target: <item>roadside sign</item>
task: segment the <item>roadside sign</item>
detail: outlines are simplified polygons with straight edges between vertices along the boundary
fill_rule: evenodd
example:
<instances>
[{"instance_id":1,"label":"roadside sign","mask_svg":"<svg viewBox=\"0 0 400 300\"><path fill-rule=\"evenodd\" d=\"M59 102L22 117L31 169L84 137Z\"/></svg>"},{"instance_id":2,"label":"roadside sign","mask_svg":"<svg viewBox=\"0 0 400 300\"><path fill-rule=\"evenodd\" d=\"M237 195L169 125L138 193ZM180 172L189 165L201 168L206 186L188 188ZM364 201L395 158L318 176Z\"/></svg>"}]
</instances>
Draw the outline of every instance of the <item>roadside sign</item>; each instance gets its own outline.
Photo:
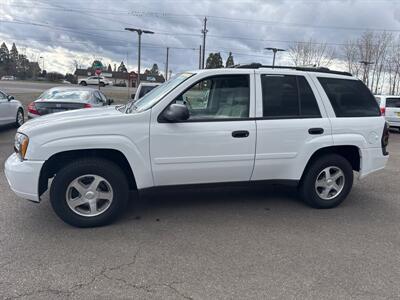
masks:
<instances>
[{"instance_id":1,"label":"roadside sign","mask_svg":"<svg viewBox=\"0 0 400 300\"><path fill-rule=\"evenodd\" d=\"M95 73L98 77L102 72L103 71L99 68L98 67L95 71Z\"/></svg>"}]
</instances>

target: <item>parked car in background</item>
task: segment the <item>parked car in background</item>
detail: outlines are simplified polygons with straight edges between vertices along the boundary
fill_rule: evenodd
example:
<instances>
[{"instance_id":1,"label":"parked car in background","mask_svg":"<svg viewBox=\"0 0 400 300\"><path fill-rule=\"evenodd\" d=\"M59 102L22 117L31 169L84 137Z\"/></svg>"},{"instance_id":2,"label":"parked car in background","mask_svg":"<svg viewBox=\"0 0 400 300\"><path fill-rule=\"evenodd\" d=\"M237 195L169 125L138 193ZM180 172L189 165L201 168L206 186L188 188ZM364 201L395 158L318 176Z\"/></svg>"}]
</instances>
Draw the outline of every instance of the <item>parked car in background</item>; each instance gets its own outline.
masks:
<instances>
[{"instance_id":1,"label":"parked car in background","mask_svg":"<svg viewBox=\"0 0 400 300\"><path fill-rule=\"evenodd\" d=\"M84 108L101 107L113 103L113 99L108 99L102 92L96 89L81 87L67 87L63 86L61 87L55 87L48 90L41 94L38 99L28 105L28 118L33 118L48 114L53 113Z\"/></svg>"},{"instance_id":2,"label":"parked car in background","mask_svg":"<svg viewBox=\"0 0 400 300\"><path fill-rule=\"evenodd\" d=\"M112 82L105 78L106 77L98 76L90 76L89 78L83 79L79 81L79 84L83 86L90 85L99 85L103 87L108 85L112 85Z\"/></svg>"},{"instance_id":3,"label":"parked car in background","mask_svg":"<svg viewBox=\"0 0 400 300\"><path fill-rule=\"evenodd\" d=\"M271 68L251 65L239 68L207 69L183 73L166 82L140 99L123 106L60 113L60 117L52 115L30 121L17 131L14 147L15 151L5 163L5 173L12 190L19 196L38 202L51 183L50 202L57 215L67 223L82 227L105 225L116 219L124 211L132 190L139 191L166 186L244 182L284 182L296 185L303 200L314 208L334 208L344 200L352 190L354 171L359 179L384 168L388 159L388 127L370 90L360 81L347 73L331 71L324 68Z\"/></svg>"},{"instance_id":4,"label":"parked car in background","mask_svg":"<svg viewBox=\"0 0 400 300\"><path fill-rule=\"evenodd\" d=\"M131 98L135 100L135 101L141 98L148 93L158 86L162 84L160 83L140 83L138 88L137 89L135 94L134 92L131 96Z\"/></svg>"},{"instance_id":5,"label":"parked car in background","mask_svg":"<svg viewBox=\"0 0 400 300\"><path fill-rule=\"evenodd\" d=\"M382 95L376 95L375 97L380 107L380 108L382 115L384 115L386 120L391 128L395 128L399 130L400 132L400 96Z\"/></svg>"},{"instance_id":6,"label":"parked car in background","mask_svg":"<svg viewBox=\"0 0 400 300\"><path fill-rule=\"evenodd\" d=\"M21 126L24 122L24 112L23 107L20 101L16 100L13 96L9 95L2 91L0 91L0 125L13 124L17 127Z\"/></svg>"},{"instance_id":7,"label":"parked car in background","mask_svg":"<svg viewBox=\"0 0 400 300\"><path fill-rule=\"evenodd\" d=\"M16 77L14 76L3 76L2 75L1 80L16 80Z\"/></svg>"}]
</instances>

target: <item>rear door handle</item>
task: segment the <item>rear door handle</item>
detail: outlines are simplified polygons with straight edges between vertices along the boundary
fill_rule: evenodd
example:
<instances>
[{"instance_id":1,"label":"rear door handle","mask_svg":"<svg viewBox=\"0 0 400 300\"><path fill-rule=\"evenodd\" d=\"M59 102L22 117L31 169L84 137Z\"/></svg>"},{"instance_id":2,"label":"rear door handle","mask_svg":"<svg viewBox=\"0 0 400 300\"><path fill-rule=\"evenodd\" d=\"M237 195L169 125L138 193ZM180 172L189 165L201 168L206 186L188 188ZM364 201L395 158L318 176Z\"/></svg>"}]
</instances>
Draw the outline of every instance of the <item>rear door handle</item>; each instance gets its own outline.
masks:
<instances>
[{"instance_id":1,"label":"rear door handle","mask_svg":"<svg viewBox=\"0 0 400 300\"><path fill-rule=\"evenodd\" d=\"M232 133L232 137L235 138L245 138L249 136L249 131L244 130L240 130L238 131L233 131Z\"/></svg>"},{"instance_id":2,"label":"rear door handle","mask_svg":"<svg viewBox=\"0 0 400 300\"><path fill-rule=\"evenodd\" d=\"M308 130L309 134L314 135L319 135L324 133L324 129L322 128L311 128Z\"/></svg>"}]
</instances>

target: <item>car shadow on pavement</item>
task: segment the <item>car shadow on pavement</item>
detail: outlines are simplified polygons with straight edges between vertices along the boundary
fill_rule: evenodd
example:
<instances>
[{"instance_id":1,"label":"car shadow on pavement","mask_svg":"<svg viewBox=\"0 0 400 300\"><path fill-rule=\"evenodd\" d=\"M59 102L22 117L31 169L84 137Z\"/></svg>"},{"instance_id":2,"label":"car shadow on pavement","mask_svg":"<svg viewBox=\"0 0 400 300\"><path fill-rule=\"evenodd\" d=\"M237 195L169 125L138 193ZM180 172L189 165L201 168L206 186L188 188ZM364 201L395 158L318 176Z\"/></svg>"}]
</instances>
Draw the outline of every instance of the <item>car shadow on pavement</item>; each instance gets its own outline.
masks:
<instances>
[{"instance_id":1,"label":"car shadow on pavement","mask_svg":"<svg viewBox=\"0 0 400 300\"><path fill-rule=\"evenodd\" d=\"M244 208L260 208L264 210L270 210L271 208L293 206L302 206L306 207L300 199L296 187L271 184L267 184L262 186L256 185L210 188L169 188L143 193L138 197L136 193L132 196L125 214L122 220L140 219L144 215L150 216L156 218L161 215L168 215L178 210L190 213L194 211L204 212L206 210L218 210L222 211L227 210L240 210Z\"/></svg>"},{"instance_id":2,"label":"car shadow on pavement","mask_svg":"<svg viewBox=\"0 0 400 300\"><path fill-rule=\"evenodd\" d=\"M7 131L16 130L16 128L14 124L11 124L7 125L0 125L0 133L7 132Z\"/></svg>"}]
</instances>

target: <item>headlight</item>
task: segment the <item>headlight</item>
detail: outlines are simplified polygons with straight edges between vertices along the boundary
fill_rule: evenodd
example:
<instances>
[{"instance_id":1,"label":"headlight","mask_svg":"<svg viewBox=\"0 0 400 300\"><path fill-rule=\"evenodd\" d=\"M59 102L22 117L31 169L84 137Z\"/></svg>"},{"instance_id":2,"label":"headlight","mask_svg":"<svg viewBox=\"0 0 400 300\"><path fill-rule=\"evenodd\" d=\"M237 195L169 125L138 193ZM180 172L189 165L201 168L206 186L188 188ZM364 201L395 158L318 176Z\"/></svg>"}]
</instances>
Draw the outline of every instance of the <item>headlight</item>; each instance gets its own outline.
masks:
<instances>
[{"instance_id":1,"label":"headlight","mask_svg":"<svg viewBox=\"0 0 400 300\"><path fill-rule=\"evenodd\" d=\"M29 141L29 140L28 136L25 135L17 132L15 136L14 150L22 161L25 157L26 152L28 147Z\"/></svg>"}]
</instances>

